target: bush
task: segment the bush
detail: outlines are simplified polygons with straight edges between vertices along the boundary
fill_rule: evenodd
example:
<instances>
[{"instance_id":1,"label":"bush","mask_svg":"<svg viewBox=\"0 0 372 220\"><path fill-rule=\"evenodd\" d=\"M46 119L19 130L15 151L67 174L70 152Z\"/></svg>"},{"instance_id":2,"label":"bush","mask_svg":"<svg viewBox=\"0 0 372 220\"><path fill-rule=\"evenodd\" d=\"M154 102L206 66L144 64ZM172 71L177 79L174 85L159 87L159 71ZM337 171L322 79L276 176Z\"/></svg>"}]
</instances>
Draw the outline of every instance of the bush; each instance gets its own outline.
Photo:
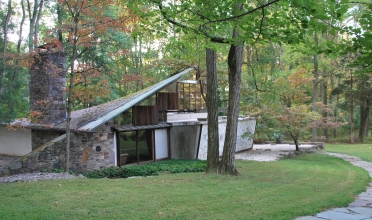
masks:
<instances>
[{"instance_id":1,"label":"bush","mask_svg":"<svg viewBox=\"0 0 372 220\"><path fill-rule=\"evenodd\" d=\"M206 161L196 160L166 160L164 161L160 161L147 164L139 165L133 165L125 166L121 168L117 167L113 167L97 170L92 171L84 173L83 175L89 178L126 178L136 176L152 176L157 175L162 172L180 173L189 172L205 172L206 168Z\"/></svg>"}]
</instances>

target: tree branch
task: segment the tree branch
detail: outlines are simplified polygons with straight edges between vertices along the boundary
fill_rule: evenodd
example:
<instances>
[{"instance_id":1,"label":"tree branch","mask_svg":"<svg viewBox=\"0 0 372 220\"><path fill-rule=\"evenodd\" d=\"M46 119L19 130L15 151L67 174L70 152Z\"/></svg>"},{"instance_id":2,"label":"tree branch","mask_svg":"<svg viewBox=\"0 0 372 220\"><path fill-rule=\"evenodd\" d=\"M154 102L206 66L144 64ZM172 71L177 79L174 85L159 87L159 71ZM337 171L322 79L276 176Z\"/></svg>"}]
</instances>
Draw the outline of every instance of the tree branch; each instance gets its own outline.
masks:
<instances>
[{"instance_id":1,"label":"tree branch","mask_svg":"<svg viewBox=\"0 0 372 220\"><path fill-rule=\"evenodd\" d=\"M260 9L264 9L264 8L273 4L277 2L279 2L279 0L274 0L272 1L267 3L251 10L245 12L239 15L234 16L222 19L217 19L219 20L210 21L213 23L219 22L223 22L237 19L238 18L243 17L256 11Z\"/></svg>"},{"instance_id":2,"label":"tree branch","mask_svg":"<svg viewBox=\"0 0 372 220\"><path fill-rule=\"evenodd\" d=\"M262 29L265 16L264 8L262 8L262 16L261 20L260 25L259 33L255 40L255 44L262 33Z\"/></svg>"},{"instance_id":3,"label":"tree branch","mask_svg":"<svg viewBox=\"0 0 372 220\"><path fill-rule=\"evenodd\" d=\"M212 42L219 43L229 43L229 40L226 38L216 37L211 35L205 31L195 29L174 20L168 17L167 18L166 12L165 12L161 1L153 0L154 3L157 4L158 7L164 19L168 21L170 23L177 26L191 31L197 34L201 34L209 38Z\"/></svg>"}]
</instances>

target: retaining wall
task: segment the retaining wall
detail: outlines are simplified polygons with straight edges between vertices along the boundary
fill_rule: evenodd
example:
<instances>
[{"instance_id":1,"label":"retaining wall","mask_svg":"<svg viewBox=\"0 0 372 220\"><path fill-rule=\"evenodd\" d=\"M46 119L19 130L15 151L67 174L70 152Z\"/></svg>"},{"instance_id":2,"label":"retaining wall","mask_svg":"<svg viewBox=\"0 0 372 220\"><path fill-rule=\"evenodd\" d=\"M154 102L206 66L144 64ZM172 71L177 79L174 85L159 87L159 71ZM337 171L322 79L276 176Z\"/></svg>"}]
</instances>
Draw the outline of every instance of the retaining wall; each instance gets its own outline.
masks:
<instances>
[{"instance_id":1,"label":"retaining wall","mask_svg":"<svg viewBox=\"0 0 372 220\"><path fill-rule=\"evenodd\" d=\"M112 121L107 122L96 129L95 133L87 133L71 134L70 147L70 169L76 173L82 173L88 171L112 166L116 166L115 155L114 133L110 129L113 124L113 119ZM18 159L5 167L0 168L0 176L32 172L51 171L54 169L63 169L65 166L66 140L66 135L64 134L43 145L26 155Z\"/></svg>"}]
</instances>

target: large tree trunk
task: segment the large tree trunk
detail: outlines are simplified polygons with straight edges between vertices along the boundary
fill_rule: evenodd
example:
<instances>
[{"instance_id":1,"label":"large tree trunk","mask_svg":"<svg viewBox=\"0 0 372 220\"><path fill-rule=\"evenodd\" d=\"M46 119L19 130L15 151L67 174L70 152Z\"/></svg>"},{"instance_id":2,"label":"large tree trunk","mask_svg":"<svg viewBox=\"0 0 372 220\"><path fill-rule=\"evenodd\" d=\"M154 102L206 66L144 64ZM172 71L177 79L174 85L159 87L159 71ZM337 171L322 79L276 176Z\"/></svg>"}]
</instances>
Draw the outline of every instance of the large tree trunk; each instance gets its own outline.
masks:
<instances>
[{"instance_id":1,"label":"large tree trunk","mask_svg":"<svg viewBox=\"0 0 372 220\"><path fill-rule=\"evenodd\" d=\"M207 164L206 173L218 173L219 151L219 142L218 119L218 100L217 89L218 85L216 67L216 52L210 48L206 48L206 56L207 78L207 93L206 97L208 117L208 143L207 160Z\"/></svg>"},{"instance_id":2,"label":"large tree trunk","mask_svg":"<svg viewBox=\"0 0 372 220\"><path fill-rule=\"evenodd\" d=\"M358 137L361 142L363 142L366 135L366 130L368 130L368 118L370 110L370 100L361 100L360 111L360 124L359 133Z\"/></svg>"},{"instance_id":3,"label":"large tree trunk","mask_svg":"<svg viewBox=\"0 0 372 220\"><path fill-rule=\"evenodd\" d=\"M318 56L316 53L314 56L313 54L314 63L313 78L314 76L313 85L313 89L312 106L312 111L315 112L316 112L316 104L318 93ZM317 131L316 127L313 127L312 130L312 142L317 141ZM319 46L318 45L318 36L316 30L314 33L314 37L315 47Z\"/></svg>"},{"instance_id":4,"label":"large tree trunk","mask_svg":"<svg viewBox=\"0 0 372 220\"><path fill-rule=\"evenodd\" d=\"M240 90L241 78L241 70L243 62L243 42L236 42L233 44L231 44L230 49L228 56L229 76L229 95L227 116L227 120L225 137L224 148L222 157L222 161L220 163L220 172L226 174L237 175L238 173L235 166L235 155L237 135L237 129L239 109ZM233 34L233 39L236 39L238 35L237 29L234 27Z\"/></svg>"}]
</instances>

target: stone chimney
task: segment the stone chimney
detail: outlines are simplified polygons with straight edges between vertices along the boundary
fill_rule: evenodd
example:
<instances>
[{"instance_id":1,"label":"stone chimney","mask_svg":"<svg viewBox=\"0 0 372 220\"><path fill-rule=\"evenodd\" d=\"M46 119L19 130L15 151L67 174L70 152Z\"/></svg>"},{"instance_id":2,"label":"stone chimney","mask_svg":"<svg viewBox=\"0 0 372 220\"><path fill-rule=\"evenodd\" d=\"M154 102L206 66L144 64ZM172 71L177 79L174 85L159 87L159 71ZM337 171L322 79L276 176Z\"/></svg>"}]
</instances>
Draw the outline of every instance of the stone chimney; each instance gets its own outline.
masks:
<instances>
[{"instance_id":1,"label":"stone chimney","mask_svg":"<svg viewBox=\"0 0 372 220\"><path fill-rule=\"evenodd\" d=\"M66 118L66 99L65 101L66 94L65 90L66 86L66 73L65 69L66 61L66 54L57 49L57 44L47 44L38 47L38 55L34 57L34 62L32 65L30 73L30 114L32 123L37 124L54 125L64 121Z\"/></svg>"}]
</instances>

